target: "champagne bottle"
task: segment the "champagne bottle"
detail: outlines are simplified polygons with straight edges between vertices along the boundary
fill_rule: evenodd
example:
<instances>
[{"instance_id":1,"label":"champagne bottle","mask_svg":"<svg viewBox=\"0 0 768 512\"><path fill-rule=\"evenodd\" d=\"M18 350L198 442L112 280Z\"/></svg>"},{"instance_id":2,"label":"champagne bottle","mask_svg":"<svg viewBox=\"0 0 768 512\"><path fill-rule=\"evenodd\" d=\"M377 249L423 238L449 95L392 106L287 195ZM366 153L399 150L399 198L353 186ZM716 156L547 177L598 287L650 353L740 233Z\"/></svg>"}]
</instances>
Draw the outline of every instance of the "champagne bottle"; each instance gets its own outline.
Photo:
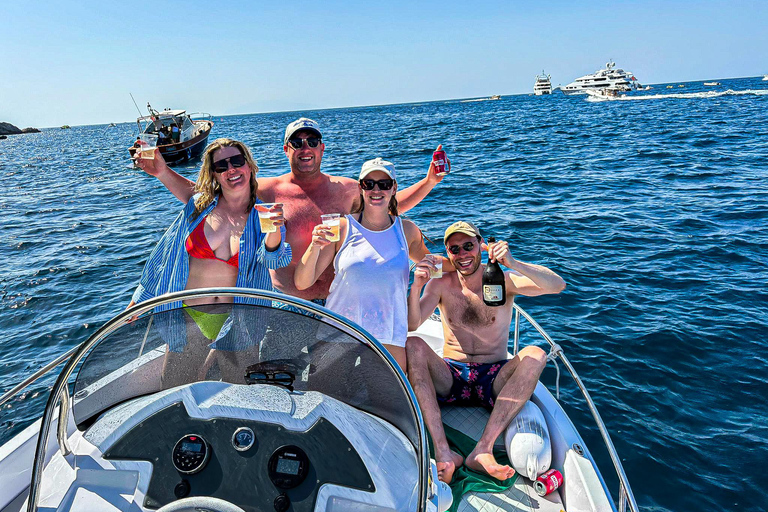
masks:
<instances>
[{"instance_id":1,"label":"champagne bottle","mask_svg":"<svg viewBox=\"0 0 768 512\"><path fill-rule=\"evenodd\" d=\"M505 284L505 275L498 262L491 262L490 259L484 270L482 278L482 282L483 300L486 305L491 306L500 306L504 305L506 301ZM488 240L489 245L495 242L495 237L489 237Z\"/></svg>"}]
</instances>

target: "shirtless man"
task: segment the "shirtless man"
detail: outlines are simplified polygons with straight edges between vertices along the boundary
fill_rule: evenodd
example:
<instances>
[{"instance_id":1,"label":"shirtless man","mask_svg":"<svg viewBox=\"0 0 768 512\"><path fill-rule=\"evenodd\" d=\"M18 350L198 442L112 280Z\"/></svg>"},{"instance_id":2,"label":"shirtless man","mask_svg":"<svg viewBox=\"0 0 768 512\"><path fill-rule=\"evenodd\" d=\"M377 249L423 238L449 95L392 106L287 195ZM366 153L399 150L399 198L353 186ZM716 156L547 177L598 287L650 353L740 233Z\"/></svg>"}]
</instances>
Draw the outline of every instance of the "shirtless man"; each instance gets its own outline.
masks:
<instances>
[{"instance_id":1,"label":"shirtless man","mask_svg":"<svg viewBox=\"0 0 768 512\"><path fill-rule=\"evenodd\" d=\"M408 376L419 402L426 425L433 438L439 479L449 484L456 468L463 463L472 469L502 480L512 477L515 469L497 463L492 454L493 443L532 395L546 361L546 352L535 346L524 347L513 359L507 359L507 347L515 295L533 296L559 293L566 287L563 279L548 268L518 261L511 257L507 242L483 243L479 230L471 222L458 221L445 231L444 241L449 259L458 272L443 273L443 278L430 280L429 271L435 267L428 256L417 265L408 300L408 330L416 330L439 306L444 330L444 359L440 358L420 337L410 337L406 344ZM455 405L483 405L493 409L480 440L466 460L449 449L442 423L439 402ZM482 298L482 278L481 249L488 250L490 261L496 261L513 270L505 271L507 300L505 306L493 307L485 305Z\"/></svg>"},{"instance_id":2,"label":"shirtless man","mask_svg":"<svg viewBox=\"0 0 768 512\"><path fill-rule=\"evenodd\" d=\"M286 240L292 247L293 259L288 266L270 272L274 287L284 293L323 304L334 276L333 266L329 266L314 285L304 290L298 290L294 284L294 274L297 264L311 242L313 228L320 222L320 215L326 213L349 214L359 199L358 183L354 179L324 174L320 168L325 147L318 122L305 118L300 118L288 125L285 131L283 149L290 164L291 172L275 177L257 179L259 199L267 203L283 203L286 232ZM185 203L194 195L194 183L163 164L151 167L151 159L141 163L145 171L157 177L179 200ZM397 193L398 209L401 213L411 209L421 201L443 177L435 175L434 166L430 164L427 176L412 186Z\"/></svg>"}]
</instances>

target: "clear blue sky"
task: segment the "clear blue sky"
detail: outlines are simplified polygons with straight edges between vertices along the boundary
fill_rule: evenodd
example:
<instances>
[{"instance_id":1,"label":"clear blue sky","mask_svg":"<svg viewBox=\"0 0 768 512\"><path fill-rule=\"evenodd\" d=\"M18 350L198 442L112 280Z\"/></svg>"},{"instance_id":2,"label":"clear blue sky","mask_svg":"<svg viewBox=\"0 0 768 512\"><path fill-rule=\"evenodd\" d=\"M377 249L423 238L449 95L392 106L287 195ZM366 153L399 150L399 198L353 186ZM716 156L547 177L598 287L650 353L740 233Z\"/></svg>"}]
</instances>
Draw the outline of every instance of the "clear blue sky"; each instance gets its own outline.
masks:
<instances>
[{"instance_id":1,"label":"clear blue sky","mask_svg":"<svg viewBox=\"0 0 768 512\"><path fill-rule=\"evenodd\" d=\"M137 115L128 93L132 93L141 107L149 101L158 108L173 107L218 115L394 103L531 92L534 76L544 68L555 84L565 84L577 77L597 70L609 59L635 73L641 84L761 75L768 72L768 1L571 1L497 1L385 2L295 1L267 3L235 0L220 2L184 1L1 1L0 6L0 119L23 128L133 121Z\"/></svg>"}]
</instances>

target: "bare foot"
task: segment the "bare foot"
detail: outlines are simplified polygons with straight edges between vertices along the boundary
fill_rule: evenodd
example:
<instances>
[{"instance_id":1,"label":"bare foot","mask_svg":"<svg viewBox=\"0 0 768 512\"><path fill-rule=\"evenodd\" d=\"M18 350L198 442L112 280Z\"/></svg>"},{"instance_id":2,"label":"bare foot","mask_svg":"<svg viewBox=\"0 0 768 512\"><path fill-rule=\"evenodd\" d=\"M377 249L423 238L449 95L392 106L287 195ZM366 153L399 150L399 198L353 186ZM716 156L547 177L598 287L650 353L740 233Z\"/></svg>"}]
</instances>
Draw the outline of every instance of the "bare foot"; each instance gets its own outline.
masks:
<instances>
[{"instance_id":1,"label":"bare foot","mask_svg":"<svg viewBox=\"0 0 768 512\"><path fill-rule=\"evenodd\" d=\"M505 480L511 477L515 474L515 470L509 466L498 464L491 453L483 452L477 452L476 449L468 456L465 462L466 466L476 471L487 474L499 480Z\"/></svg>"},{"instance_id":2,"label":"bare foot","mask_svg":"<svg viewBox=\"0 0 768 512\"><path fill-rule=\"evenodd\" d=\"M445 483L450 483L456 469L462 465L463 459L460 455L450 450L449 454L445 461L436 460L436 466L439 480Z\"/></svg>"}]
</instances>

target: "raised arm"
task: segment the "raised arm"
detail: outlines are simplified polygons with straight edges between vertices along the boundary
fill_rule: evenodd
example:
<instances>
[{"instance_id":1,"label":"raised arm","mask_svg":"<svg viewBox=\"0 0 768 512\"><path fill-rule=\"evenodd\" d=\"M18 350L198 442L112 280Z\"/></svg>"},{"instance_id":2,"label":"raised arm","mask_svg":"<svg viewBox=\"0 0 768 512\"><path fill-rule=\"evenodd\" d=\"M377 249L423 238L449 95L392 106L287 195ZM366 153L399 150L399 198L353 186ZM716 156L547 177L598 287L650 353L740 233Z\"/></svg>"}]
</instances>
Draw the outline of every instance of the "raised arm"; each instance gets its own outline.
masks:
<instances>
[{"instance_id":1,"label":"raised arm","mask_svg":"<svg viewBox=\"0 0 768 512\"><path fill-rule=\"evenodd\" d=\"M333 259L341 242L332 242L328 239L331 235L330 227L326 225L320 224L313 229L311 242L298 264L294 273L294 284L298 290L304 290L313 285L328 266ZM346 233L346 218L341 218L339 227L340 233Z\"/></svg>"},{"instance_id":2,"label":"raised arm","mask_svg":"<svg viewBox=\"0 0 768 512\"><path fill-rule=\"evenodd\" d=\"M158 178L163 185L178 199L182 202L186 204L194 194L195 183L172 170L166 163L162 156L160 151L156 149L154 154L155 158L151 159L135 158L134 160L137 166L147 173Z\"/></svg>"},{"instance_id":3,"label":"raised arm","mask_svg":"<svg viewBox=\"0 0 768 512\"><path fill-rule=\"evenodd\" d=\"M440 300L440 279L430 281L430 270L435 270L435 266L433 261L429 257L425 257L416 266L414 270L414 279L409 292L408 299L408 330L411 331L416 329L428 319L438 305ZM420 294L423 288L425 293Z\"/></svg>"},{"instance_id":4,"label":"raised arm","mask_svg":"<svg viewBox=\"0 0 768 512\"><path fill-rule=\"evenodd\" d=\"M522 275L507 274L508 291L525 296L534 296L559 293L565 289L566 283L560 276L548 268L543 266L519 261L513 258L510 253L507 242L499 241L489 245L482 244L489 254L489 260L498 262Z\"/></svg>"},{"instance_id":5,"label":"raised arm","mask_svg":"<svg viewBox=\"0 0 768 512\"><path fill-rule=\"evenodd\" d=\"M434 164L430 160L427 176L415 184L396 193L396 197L398 204L398 211L405 212L414 207L429 194L436 184L443 180L443 176L439 176L435 174ZM437 149L441 149L443 145L439 145Z\"/></svg>"}]
</instances>

